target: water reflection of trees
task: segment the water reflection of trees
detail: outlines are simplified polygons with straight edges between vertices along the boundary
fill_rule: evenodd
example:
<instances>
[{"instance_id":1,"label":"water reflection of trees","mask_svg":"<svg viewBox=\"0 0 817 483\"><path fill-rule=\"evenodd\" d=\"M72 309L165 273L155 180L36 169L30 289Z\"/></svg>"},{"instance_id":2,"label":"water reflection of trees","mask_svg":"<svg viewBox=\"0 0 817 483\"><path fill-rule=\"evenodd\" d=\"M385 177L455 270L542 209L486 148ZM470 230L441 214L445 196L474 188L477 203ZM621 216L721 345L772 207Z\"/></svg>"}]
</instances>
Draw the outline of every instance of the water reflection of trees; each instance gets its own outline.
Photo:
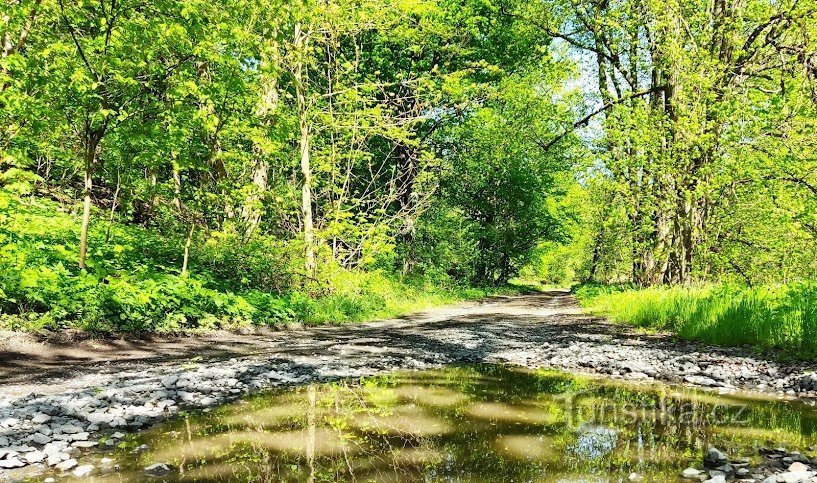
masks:
<instances>
[{"instance_id":1,"label":"water reflection of trees","mask_svg":"<svg viewBox=\"0 0 817 483\"><path fill-rule=\"evenodd\" d=\"M616 477L634 471L675 474L679 467L699 459L702 448L714 443L738 453L768 441L802 446L814 431L813 413L783 403L757 403L736 398L715 398L688 391L634 389L620 385L597 385L588 380L553 373L518 371L491 366L476 366L368 379L359 384L340 383L308 386L259 396L209 414L181 420L147 436L153 450L131 466L136 472L141 464L168 460L180 466L182 479L222 481L317 481L466 480L470 481L547 480L557 475L595 474Z\"/></svg>"}]
</instances>

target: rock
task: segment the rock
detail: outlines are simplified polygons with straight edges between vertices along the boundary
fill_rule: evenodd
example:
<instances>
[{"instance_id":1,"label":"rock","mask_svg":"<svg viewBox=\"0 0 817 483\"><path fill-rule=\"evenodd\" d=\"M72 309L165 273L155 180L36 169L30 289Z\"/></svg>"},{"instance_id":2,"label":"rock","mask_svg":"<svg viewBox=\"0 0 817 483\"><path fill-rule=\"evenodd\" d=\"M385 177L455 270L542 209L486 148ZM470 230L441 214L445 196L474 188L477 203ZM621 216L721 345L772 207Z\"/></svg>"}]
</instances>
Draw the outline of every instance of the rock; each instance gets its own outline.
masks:
<instances>
[{"instance_id":1,"label":"rock","mask_svg":"<svg viewBox=\"0 0 817 483\"><path fill-rule=\"evenodd\" d=\"M34 451L32 452L26 453L24 457L27 462L32 464L41 462L45 459L47 455L41 451Z\"/></svg>"},{"instance_id":2,"label":"rock","mask_svg":"<svg viewBox=\"0 0 817 483\"><path fill-rule=\"evenodd\" d=\"M726 477L723 475L716 475L709 479L703 481L705 482L702 483L726 483Z\"/></svg>"},{"instance_id":3,"label":"rock","mask_svg":"<svg viewBox=\"0 0 817 483\"><path fill-rule=\"evenodd\" d=\"M52 453L47 454L47 459L46 464L49 466L55 466L64 460L63 456L64 454L67 460L68 455L60 452Z\"/></svg>"},{"instance_id":4,"label":"rock","mask_svg":"<svg viewBox=\"0 0 817 483\"><path fill-rule=\"evenodd\" d=\"M91 423L98 425L101 423L110 423L115 417L115 415L109 413L99 412L95 412L87 415L86 419Z\"/></svg>"},{"instance_id":5,"label":"rock","mask_svg":"<svg viewBox=\"0 0 817 483\"><path fill-rule=\"evenodd\" d=\"M176 383L179 379L179 377L174 375L170 375L162 379L161 382L162 386L169 389L171 388L175 388L176 387Z\"/></svg>"},{"instance_id":6,"label":"rock","mask_svg":"<svg viewBox=\"0 0 817 483\"><path fill-rule=\"evenodd\" d=\"M728 477L734 474L735 472L735 468L732 464L727 463L716 468L716 470L721 472Z\"/></svg>"},{"instance_id":7,"label":"rock","mask_svg":"<svg viewBox=\"0 0 817 483\"><path fill-rule=\"evenodd\" d=\"M65 425L59 426L56 428L54 428L54 432L58 432L64 434L75 434L83 432L83 428L72 424L67 424Z\"/></svg>"},{"instance_id":8,"label":"rock","mask_svg":"<svg viewBox=\"0 0 817 483\"><path fill-rule=\"evenodd\" d=\"M715 469L719 467L728 463L728 459L726 455L721 451L718 448L710 447L707 453L704 457L703 462L705 467L711 469Z\"/></svg>"},{"instance_id":9,"label":"rock","mask_svg":"<svg viewBox=\"0 0 817 483\"><path fill-rule=\"evenodd\" d=\"M14 418L3 418L5 419L0 419L0 426L8 428L18 425L20 422L18 419Z\"/></svg>"},{"instance_id":10,"label":"rock","mask_svg":"<svg viewBox=\"0 0 817 483\"><path fill-rule=\"evenodd\" d=\"M167 475L171 472L171 468L167 464L163 463L157 463L144 468L144 473L149 476L154 477L162 477Z\"/></svg>"},{"instance_id":11,"label":"rock","mask_svg":"<svg viewBox=\"0 0 817 483\"><path fill-rule=\"evenodd\" d=\"M809 470L809 468L804 464L800 462L794 462L788 467L788 471L791 472L805 472Z\"/></svg>"},{"instance_id":12,"label":"rock","mask_svg":"<svg viewBox=\"0 0 817 483\"><path fill-rule=\"evenodd\" d=\"M49 443L44 446L43 451L48 454L58 452L68 447L68 443L64 441L54 441Z\"/></svg>"},{"instance_id":13,"label":"rock","mask_svg":"<svg viewBox=\"0 0 817 483\"><path fill-rule=\"evenodd\" d=\"M99 443L95 441L76 441L71 444L72 447L78 448L85 449L97 446Z\"/></svg>"},{"instance_id":14,"label":"rock","mask_svg":"<svg viewBox=\"0 0 817 483\"><path fill-rule=\"evenodd\" d=\"M63 461L55 466L55 468L61 471L65 472L70 470L78 465L78 463L76 459L71 458L67 460Z\"/></svg>"},{"instance_id":15,"label":"rock","mask_svg":"<svg viewBox=\"0 0 817 483\"><path fill-rule=\"evenodd\" d=\"M125 437L125 434L124 434L120 432L116 432L108 436L112 439L121 439Z\"/></svg>"},{"instance_id":16,"label":"rock","mask_svg":"<svg viewBox=\"0 0 817 483\"><path fill-rule=\"evenodd\" d=\"M747 468L738 468L736 472L736 476L741 477L746 477L750 475L751 471Z\"/></svg>"},{"instance_id":17,"label":"rock","mask_svg":"<svg viewBox=\"0 0 817 483\"><path fill-rule=\"evenodd\" d=\"M638 482L643 481L643 477L637 473L633 472L631 473L630 473L628 477L628 481L634 482Z\"/></svg>"},{"instance_id":18,"label":"rock","mask_svg":"<svg viewBox=\"0 0 817 483\"><path fill-rule=\"evenodd\" d=\"M6 459L0 460L0 468L8 469L22 467L27 465L15 457L8 457L7 455Z\"/></svg>"},{"instance_id":19,"label":"rock","mask_svg":"<svg viewBox=\"0 0 817 483\"><path fill-rule=\"evenodd\" d=\"M76 477L80 478L88 476L92 474L95 468L93 465L87 464L89 465L84 465L76 467L73 471L72 474Z\"/></svg>"},{"instance_id":20,"label":"rock","mask_svg":"<svg viewBox=\"0 0 817 483\"><path fill-rule=\"evenodd\" d=\"M48 436L39 432L35 433L31 436L31 441L33 441L38 444L44 445L50 442L51 442L52 439Z\"/></svg>"},{"instance_id":21,"label":"rock","mask_svg":"<svg viewBox=\"0 0 817 483\"><path fill-rule=\"evenodd\" d=\"M693 384L702 386L711 387L719 386L721 384L710 377L692 375L684 376L684 380Z\"/></svg>"},{"instance_id":22,"label":"rock","mask_svg":"<svg viewBox=\"0 0 817 483\"><path fill-rule=\"evenodd\" d=\"M42 424L47 422L51 420L51 418L49 415L42 413L37 413L39 414L35 414L31 421L35 424Z\"/></svg>"},{"instance_id":23,"label":"rock","mask_svg":"<svg viewBox=\"0 0 817 483\"><path fill-rule=\"evenodd\" d=\"M689 467L691 468L686 468L682 473L682 477L691 479L695 478L696 479L702 472L699 470L695 468Z\"/></svg>"},{"instance_id":24,"label":"rock","mask_svg":"<svg viewBox=\"0 0 817 483\"><path fill-rule=\"evenodd\" d=\"M56 481L56 479L52 477L48 477L43 480L43 483L55 483Z\"/></svg>"},{"instance_id":25,"label":"rock","mask_svg":"<svg viewBox=\"0 0 817 483\"><path fill-rule=\"evenodd\" d=\"M796 483L805 482L809 480L817 474L817 472L805 471L801 471L797 472L792 472L780 473L769 477L762 481L764 483Z\"/></svg>"}]
</instances>

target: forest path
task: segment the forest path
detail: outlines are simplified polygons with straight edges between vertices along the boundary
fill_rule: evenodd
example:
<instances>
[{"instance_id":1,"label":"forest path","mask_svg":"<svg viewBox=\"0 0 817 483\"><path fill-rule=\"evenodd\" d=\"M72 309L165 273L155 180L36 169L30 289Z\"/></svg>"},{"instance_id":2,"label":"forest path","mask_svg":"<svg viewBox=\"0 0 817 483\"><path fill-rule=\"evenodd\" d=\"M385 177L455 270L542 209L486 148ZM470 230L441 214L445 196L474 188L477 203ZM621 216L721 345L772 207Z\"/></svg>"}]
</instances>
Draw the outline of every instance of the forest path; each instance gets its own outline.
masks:
<instances>
[{"instance_id":1,"label":"forest path","mask_svg":"<svg viewBox=\"0 0 817 483\"><path fill-rule=\"evenodd\" d=\"M256 366L293 368L293 374L320 379L320 374L359 375L402 369L421 369L445 364L491 362L601 374L614 378L678 382L727 390L742 389L761 392L800 393L807 364L782 364L758 356L745 348L722 348L677 340L666 334L648 334L583 313L571 293L557 290L534 294L492 297L484 300L435 309L390 320L254 334L217 333L201 336L139 340L37 341L28 335L0 333L0 397L16 398L29 393L56 394L102 386L128 375L171 374L191 369Z\"/></svg>"}]
</instances>

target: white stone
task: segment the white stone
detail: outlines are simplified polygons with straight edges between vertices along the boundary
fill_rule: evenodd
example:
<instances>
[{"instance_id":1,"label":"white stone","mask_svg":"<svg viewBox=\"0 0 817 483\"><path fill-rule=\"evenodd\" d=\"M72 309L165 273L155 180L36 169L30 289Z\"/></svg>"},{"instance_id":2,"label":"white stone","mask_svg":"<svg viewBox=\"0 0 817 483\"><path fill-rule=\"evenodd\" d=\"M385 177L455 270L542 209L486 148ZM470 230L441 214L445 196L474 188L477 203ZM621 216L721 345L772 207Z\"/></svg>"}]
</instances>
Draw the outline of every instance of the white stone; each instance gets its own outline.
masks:
<instances>
[{"instance_id":1,"label":"white stone","mask_svg":"<svg viewBox=\"0 0 817 483\"><path fill-rule=\"evenodd\" d=\"M93 441L76 441L71 444L72 447L85 449L97 446L99 442Z\"/></svg>"},{"instance_id":2,"label":"white stone","mask_svg":"<svg viewBox=\"0 0 817 483\"><path fill-rule=\"evenodd\" d=\"M90 423L96 424L101 423L108 423L112 421L115 417L115 415L107 413L101 412L96 412L88 414L87 419Z\"/></svg>"},{"instance_id":3,"label":"white stone","mask_svg":"<svg viewBox=\"0 0 817 483\"><path fill-rule=\"evenodd\" d=\"M27 465L15 457L7 457L6 459L0 460L0 468L7 468L5 469L15 468L25 466Z\"/></svg>"},{"instance_id":4,"label":"white stone","mask_svg":"<svg viewBox=\"0 0 817 483\"><path fill-rule=\"evenodd\" d=\"M46 454L41 451L34 451L28 453L24 455L25 460L29 463L38 463L42 461L46 458Z\"/></svg>"},{"instance_id":5,"label":"white stone","mask_svg":"<svg viewBox=\"0 0 817 483\"><path fill-rule=\"evenodd\" d=\"M57 470L64 471L62 472L68 471L77 466L78 463L76 459L71 458L66 460L65 460L55 466Z\"/></svg>"},{"instance_id":6,"label":"white stone","mask_svg":"<svg viewBox=\"0 0 817 483\"><path fill-rule=\"evenodd\" d=\"M53 439L43 434L38 432L30 436L30 440L38 444L40 444L44 445L48 443Z\"/></svg>"},{"instance_id":7,"label":"white stone","mask_svg":"<svg viewBox=\"0 0 817 483\"><path fill-rule=\"evenodd\" d=\"M50 466L54 466L58 464L62 461L63 461L62 453L56 452L58 453L47 453L47 459L46 463Z\"/></svg>"},{"instance_id":8,"label":"white stone","mask_svg":"<svg viewBox=\"0 0 817 483\"><path fill-rule=\"evenodd\" d=\"M809 470L809 468L804 464L800 462L794 462L788 467L788 471L791 472L804 472Z\"/></svg>"},{"instance_id":9,"label":"white stone","mask_svg":"<svg viewBox=\"0 0 817 483\"><path fill-rule=\"evenodd\" d=\"M19 420L15 418L5 418L1 420L0 421L0 426L5 427L10 427L15 426L19 424Z\"/></svg>"},{"instance_id":10,"label":"white stone","mask_svg":"<svg viewBox=\"0 0 817 483\"><path fill-rule=\"evenodd\" d=\"M33 424L42 424L51 420L51 418L49 415L42 413L36 413L32 419Z\"/></svg>"},{"instance_id":11,"label":"white stone","mask_svg":"<svg viewBox=\"0 0 817 483\"><path fill-rule=\"evenodd\" d=\"M76 477L80 477L79 478L88 476L93 473L94 469L94 465L82 465L73 470L72 474Z\"/></svg>"},{"instance_id":12,"label":"white stone","mask_svg":"<svg viewBox=\"0 0 817 483\"><path fill-rule=\"evenodd\" d=\"M799 483L808 481L815 476L817 472L809 471L798 471L794 472L780 473L769 477L762 481L764 483Z\"/></svg>"}]
</instances>

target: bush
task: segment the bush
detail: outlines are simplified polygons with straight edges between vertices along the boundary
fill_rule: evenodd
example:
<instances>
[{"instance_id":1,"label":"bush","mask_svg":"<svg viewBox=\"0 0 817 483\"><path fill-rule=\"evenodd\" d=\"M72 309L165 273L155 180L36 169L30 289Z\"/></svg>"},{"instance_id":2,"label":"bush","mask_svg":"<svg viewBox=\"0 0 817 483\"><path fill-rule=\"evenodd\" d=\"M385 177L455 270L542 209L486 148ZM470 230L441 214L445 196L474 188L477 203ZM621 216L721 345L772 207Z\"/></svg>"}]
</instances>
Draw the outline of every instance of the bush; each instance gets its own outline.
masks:
<instances>
[{"instance_id":1,"label":"bush","mask_svg":"<svg viewBox=\"0 0 817 483\"><path fill-rule=\"evenodd\" d=\"M111 239L106 243L107 222L92 223L90 251L87 271L77 268L78 217L62 210L57 203L36 198L23 199L0 190L0 327L18 330L32 330L72 328L98 332L175 332L237 327L250 324L275 326L298 320L313 323L359 321L380 317L388 317L462 299L482 296L486 292L432 282L427 278L406 278L379 271L349 271L328 263L322 263L323 272L309 285L300 289L290 266L301 263L298 244L261 237L246 244L236 235L217 233L196 240L190 262L191 271L183 277L179 272L185 234L159 236L137 226L111 225Z\"/></svg>"}]
</instances>

